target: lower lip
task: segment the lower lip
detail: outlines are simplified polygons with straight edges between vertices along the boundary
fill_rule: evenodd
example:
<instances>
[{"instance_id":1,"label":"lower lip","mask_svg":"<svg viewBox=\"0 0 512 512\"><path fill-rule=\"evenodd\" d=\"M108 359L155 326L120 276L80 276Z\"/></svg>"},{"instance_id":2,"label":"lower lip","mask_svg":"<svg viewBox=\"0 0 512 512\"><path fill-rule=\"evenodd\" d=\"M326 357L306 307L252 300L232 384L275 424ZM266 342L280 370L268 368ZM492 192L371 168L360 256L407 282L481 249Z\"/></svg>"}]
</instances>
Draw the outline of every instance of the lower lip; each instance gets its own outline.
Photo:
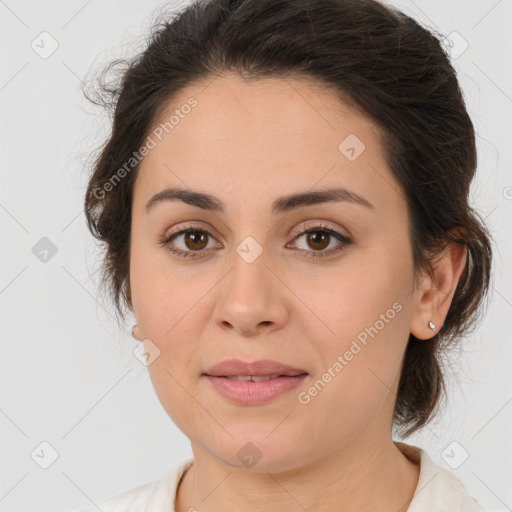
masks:
<instances>
[{"instance_id":1,"label":"lower lip","mask_svg":"<svg viewBox=\"0 0 512 512\"><path fill-rule=\"evenodd\" d=\"M269 380L256 382L250 381L237 381L229 379L225 377L217 377L205 375L207 379L211 382L215 390L223 396L241 405L255 405L262 404L274 399L283 394L290 391L300 385L309 374L300 374L302 375L288 377L282 376Z\"/></svg>"}]
</instances>

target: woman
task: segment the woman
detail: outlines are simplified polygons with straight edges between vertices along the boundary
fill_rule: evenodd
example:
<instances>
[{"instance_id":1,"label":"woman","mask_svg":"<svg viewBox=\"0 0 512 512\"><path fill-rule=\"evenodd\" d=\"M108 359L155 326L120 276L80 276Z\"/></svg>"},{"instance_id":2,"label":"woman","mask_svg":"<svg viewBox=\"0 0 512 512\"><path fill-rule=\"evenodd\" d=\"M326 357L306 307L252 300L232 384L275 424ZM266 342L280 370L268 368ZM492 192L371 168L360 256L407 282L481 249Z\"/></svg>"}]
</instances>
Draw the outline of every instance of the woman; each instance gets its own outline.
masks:
<instances>
[{"instance_id":1,"label":"woman","mask_svg":"<svg viewBox=\"0 0 512 512\"><path fill-rule=\"evenodd\" d=\"M489 288L491 265L491 236L467 201L476 166L475 134L454 71L438 38L407 16L374 0L211 0L192 3L178 15L155 26L146 49L129 63L114 87L103 85L113 108L113 132L96 161L84 202L90 230L106 247L103 278L123 319L126 308L137 318L132 335L141 342L139 357L145 362L158 397L168 415L191 441L193 459L178 464L162 479L101 502L100 510L191 511L244 510L281 511L483 511L456 477L436 463L420 448L392 438L394 428L403 438L421 429L437 414L445 388L440 358L473 327Z\"/></svg>"}]
</instances>

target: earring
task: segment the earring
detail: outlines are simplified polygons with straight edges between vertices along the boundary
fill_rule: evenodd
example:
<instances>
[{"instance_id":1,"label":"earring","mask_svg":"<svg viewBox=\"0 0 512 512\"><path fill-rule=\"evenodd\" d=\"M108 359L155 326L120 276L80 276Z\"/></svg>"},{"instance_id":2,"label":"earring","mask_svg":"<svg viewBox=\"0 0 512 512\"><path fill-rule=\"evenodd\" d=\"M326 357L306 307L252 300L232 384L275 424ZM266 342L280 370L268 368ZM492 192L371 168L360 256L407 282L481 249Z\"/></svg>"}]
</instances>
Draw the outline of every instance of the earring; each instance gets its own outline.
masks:
<instances>
[{"instance_id":1,"label":"earring","mask_svg":"<svg viewBox=\"0 0 512 512\"><path fill-rule=\"evenodd\" d=\"M138 324L135 324L132 329L132 334L133 338L137 340L137 341L141 341L138 336L134 333L137 331L138 333L140 329L139 328Z\"/></svg>"},{"instance_id":2,"label":"earring","mask_svg":"<svg viewBox=\"0 0 512 512\"><path fill-rule=\"evenodd\" d=\"M431 321L430 320L428 326L433 330L437 329L436 328L436 325Z\"/></svg>"}]
</instances>

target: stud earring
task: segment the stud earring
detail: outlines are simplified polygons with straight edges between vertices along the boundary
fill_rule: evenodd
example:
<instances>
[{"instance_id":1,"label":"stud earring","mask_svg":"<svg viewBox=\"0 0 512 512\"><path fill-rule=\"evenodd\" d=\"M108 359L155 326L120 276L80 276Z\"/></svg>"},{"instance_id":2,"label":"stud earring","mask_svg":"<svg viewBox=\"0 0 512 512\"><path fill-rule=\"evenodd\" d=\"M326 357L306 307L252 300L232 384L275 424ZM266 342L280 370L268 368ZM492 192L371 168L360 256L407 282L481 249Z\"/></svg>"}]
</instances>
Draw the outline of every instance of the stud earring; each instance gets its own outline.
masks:
<instances>
[{"instance_id":1,"label":"stud earring","mask_svg":"<svg viewBox=\"0 0 512 512\"><path fill-rule=\"evenodd\" d=\"M430 320L428 326L433 330L437 329L436 328L436 325L431 321Z\"/></svg>"}]
</instances>

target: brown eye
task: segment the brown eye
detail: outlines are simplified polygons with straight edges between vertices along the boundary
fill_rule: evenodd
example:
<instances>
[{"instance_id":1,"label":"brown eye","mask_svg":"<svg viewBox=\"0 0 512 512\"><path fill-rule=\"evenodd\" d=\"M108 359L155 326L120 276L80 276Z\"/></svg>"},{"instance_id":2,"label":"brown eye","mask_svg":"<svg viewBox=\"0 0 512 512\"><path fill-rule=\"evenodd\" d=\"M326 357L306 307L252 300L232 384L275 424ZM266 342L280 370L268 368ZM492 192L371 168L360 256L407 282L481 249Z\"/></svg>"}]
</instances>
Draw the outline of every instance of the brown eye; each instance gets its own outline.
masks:
<instances>
[{"instance_id":1,"label":"brown eye","mask_svg":"<svg viewBox=\"0 0 512 512\"><path fill-rule=\"evenodd\" d=\"M314 226L298 235L295 240L298 240L305 237L307 247L300 248L305 252L307 257L317 258L318 257L325 257L336 254L352 243L350 239L332 228L322 225L320 226ZM329 250L325 250L331 243L336 241L339 243Z\"/></svg>"},{"instance_id":2,"label":"brown eye","mask_svg":"<svg viewBox=\"0 0 512 512\"><path fill-rule=\"evenodd\" d=\"M159 243L167 248L171 252L179 256L194 258L201 255L208 247L209 238L214 238L206 231L193 228L188 228L175 233L167 237L164 237L159 240Z\"/></svg>"},{"instance_id":3,"label":"brown eye","mask_svg":"<svg viewBox=\"0 0 512 512\"><path fill-rule=\"evenodd\" d=\"M325 231L311 231L305 234L308 236L306 238L307 242L313 249L318 250L322 250L326 248L329 244L330 239L331 235Z\"/></svg>"},{"instance_id":4,"label":"brown eye","mask_svg":"<svg viewBox=\"0 0 512 512\"><path fill-rule=\"evenodd\" d=\"M207 244L207 239L209 235L205 232L199 231L193 230L195 231L188 231L183 234L185 234L184 239L184 243L187 249L194 250L201 250L205 248Z\"/></svg>"},{"instance_id":5,"label":"brown eye","mask_svg":"<svg viewBox=\"0 0 512 512\"><path fill-rule=\"evenodd\" d=\"M314 258L331 256L340 252L353 243L351 239L343 235L334 229L323 225L318 225L304 231L295 237L294 241L299 240L304 237L306 241L306 247L300 249L308 257ZM213 240L212 235L207 231L190 227L158 240L161 245L165 246L167 250L181 257L189 257L194 258L202 256L202 253L207 253L209 239ZM337 242L331 250L326 250L332 242Z\"/></svg>"}]
</instances>

